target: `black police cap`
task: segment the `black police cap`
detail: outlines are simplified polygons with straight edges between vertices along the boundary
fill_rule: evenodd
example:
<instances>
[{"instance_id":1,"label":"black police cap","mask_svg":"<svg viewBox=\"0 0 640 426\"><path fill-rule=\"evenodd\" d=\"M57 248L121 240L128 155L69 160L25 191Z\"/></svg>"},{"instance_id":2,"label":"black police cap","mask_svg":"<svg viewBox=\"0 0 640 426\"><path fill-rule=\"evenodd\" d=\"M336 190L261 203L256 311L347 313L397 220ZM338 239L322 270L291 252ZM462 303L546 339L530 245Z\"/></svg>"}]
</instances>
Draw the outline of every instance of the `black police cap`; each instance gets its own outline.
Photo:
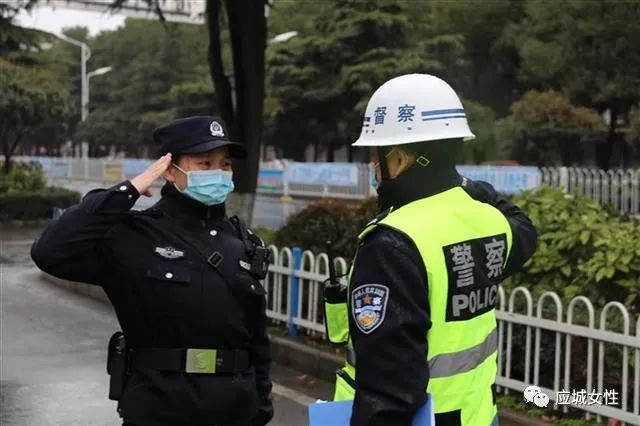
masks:
<instances>
[{"instance_id":1,"label":"black police cap","mask_svg":"<svg viewBox=\"0 0 640 426\"><path fill-rule=\"evenodd\" d=\"M213 116L194 116L176 120L155 129L152 134L154 141L160 145L160 156L169 153L175 154L186 153L200 153L205 152L225 146L228 146L232 157L243 158L247 156L247 152L243 145L229 140L226 126L221 118Z\"/></svg>"}]
</instances>

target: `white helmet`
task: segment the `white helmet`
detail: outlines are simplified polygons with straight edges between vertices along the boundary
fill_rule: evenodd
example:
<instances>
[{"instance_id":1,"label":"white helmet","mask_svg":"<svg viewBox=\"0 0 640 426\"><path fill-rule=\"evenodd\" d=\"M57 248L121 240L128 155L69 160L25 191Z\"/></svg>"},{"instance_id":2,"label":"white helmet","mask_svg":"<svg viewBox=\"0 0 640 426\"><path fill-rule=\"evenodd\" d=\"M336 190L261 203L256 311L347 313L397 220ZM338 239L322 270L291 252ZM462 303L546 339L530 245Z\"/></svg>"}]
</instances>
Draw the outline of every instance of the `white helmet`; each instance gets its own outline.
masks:
<instances>
[{"instance_id":1,"label":"white helmet","mask_svg":"<svg viewBox=\"0 0 640 426\"><path fill-rule=\"evenodd\" d=\"M366 109L360 137L352 146L382 146L399 145L427 141L458 138L471 140L475 138L468 125L464 109L458 96L448 83L437 77L427 74L408 74L391 79L378 88L370 99Z\"/></svg>"}]
</instances>

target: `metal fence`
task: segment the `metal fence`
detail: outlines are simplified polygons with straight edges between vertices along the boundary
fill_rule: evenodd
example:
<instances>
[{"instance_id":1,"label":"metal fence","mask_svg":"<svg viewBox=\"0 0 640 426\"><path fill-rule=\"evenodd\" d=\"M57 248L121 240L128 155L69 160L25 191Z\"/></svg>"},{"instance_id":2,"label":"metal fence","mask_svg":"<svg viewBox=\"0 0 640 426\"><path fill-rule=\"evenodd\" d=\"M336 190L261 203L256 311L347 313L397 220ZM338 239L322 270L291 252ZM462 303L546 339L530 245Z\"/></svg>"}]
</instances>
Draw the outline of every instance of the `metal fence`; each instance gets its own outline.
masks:
<instances>
[{"instance_id":1,"label":"metal fence","mask_svg":"<svg viewBox=\"0 0 640 426\"><path fill-rule=\"evenodd\" d=\"M580 193L601 204L609 204L621 212L636 215L640 214L640 169L618 170L612 170L606 171L597 169L579 168L552 168L542 167L542 183L547 185L564 187L567 191Z\"/></svg>"},{"instance_id":2,"label":"metal fence","mask_svg":"<svg viewBox=\"0 0 640 426\"><path fill-rule=\"evenodd\" d=\"M585 411L586 418L596 416L599 421L602 416L619 419L629 424L640 425L640 315L634 322L633 317L620 302L608 302L598 314L587 297L579 296L571 300L566 309L557 294L545 291L535 302L531 293L524 287L518 287L508 294L500 287L497 312L499 360L497 384L500 392L523 391L528 385L537 385L555 404L555 408L566 412L569 407ZM322 283L328 276L328 257L323 253L316 255L308 251L270 246L274 260L264 284L268 292L267 314L273 321L287 325L292 336L301 333L325 335L322 303ZM575 398L578 388L599 399L602 404L592 404ZM337 273L346 273L348 265L345 259L338 257L335 261ZM602 403L605 392L612 397L616 396L618 403L609 405ZM620 330L611 330L611 324L619 324ZM552 373L541 371L542 367L548 367ZM576 380L575 375L584 376L584 380ZM574 365L585 360L586 364Z\"/></svg>"}]
</instances>

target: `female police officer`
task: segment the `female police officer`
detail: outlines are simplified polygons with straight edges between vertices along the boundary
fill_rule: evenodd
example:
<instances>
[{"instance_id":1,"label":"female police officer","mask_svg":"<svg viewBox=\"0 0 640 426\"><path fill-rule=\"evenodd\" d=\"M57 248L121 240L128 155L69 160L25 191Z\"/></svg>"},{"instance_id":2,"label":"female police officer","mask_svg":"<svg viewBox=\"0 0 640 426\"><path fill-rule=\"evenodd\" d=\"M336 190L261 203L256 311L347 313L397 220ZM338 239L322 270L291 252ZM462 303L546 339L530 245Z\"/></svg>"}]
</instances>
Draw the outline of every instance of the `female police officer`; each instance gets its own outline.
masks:
<instances>
[{"instance_id":1,"label":"female police officer","mask_svg":"<svg viewBox=\"0 0 640 426\"><path fill-rule=\"evenodd\" d=\"M265 293L259 282L266 272L267 253L262 243L235 218L228 219L225 214L225 198L233 189L231 159L247 155L242 145L229 141L224 124L219 118L198 116L178 120L155 130L153 136L164 155L141 174L109 189L94 190L87 194L79 205L70 208L47 228L32 248L32 258L41 269L57 277L102 286L112 303L125 336L112 338L108 369L111 375L110 397L119 400L118 410L126 425L265 425L272 416L269 342L266 334ZM149 195L149 187L162 176L166 181L160 201L150 209L139 212L130 210L141 194Z\"/></svg>"}]
</instances>

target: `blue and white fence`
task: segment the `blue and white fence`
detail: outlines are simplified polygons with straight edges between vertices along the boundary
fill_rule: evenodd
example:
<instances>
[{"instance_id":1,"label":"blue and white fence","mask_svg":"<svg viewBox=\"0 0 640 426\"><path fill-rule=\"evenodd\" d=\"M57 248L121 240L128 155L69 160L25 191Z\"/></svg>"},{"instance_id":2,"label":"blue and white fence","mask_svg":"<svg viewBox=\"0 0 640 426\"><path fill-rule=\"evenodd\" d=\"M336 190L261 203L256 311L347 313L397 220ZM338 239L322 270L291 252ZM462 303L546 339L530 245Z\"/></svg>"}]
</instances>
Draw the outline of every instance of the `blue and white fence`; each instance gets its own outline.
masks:
<instances>
[{"instance_id":1,"label":"blue and white fence","mask_svg":"<svg viewBox=\"0 0 640 426\"><path fill-rule=\"evenodd\" d=\"M565 307L557 294L547 291L536 300L526 288L518 287L508 294L500 287L497 312L499 360L497 383L501 392L508 393L514 391L521 393L528 385L536 385L550 397L556 408L565 411L570 407L584 411L587 418L616 418L628 424L640 425L640 316L631 314L623 305L615 301L607 303L599 313L585 296L577 296ZM268 293L267 315L275 322L287 325L290 335L295 336L299 333L325 335L322 301L322 283L328 276L328 256L324 253L316 254L296 248L280 248L269 246L274 259L264 283ZM572 381L573 358L577 355L586 360L586 365L577 366L584 372L584 381ZM590 404L574 396L579 389L599 398L601 404ZM346 259L336 258L335 263L337 274L346 273L348 266ZM550 368L552 373L541 374L542 365ZM611 323L618 323L620 328L616 330L609 329ZM611 369L611 364L620 365L616 370Z\"/></svg>"},{"instance_id":2,"label":"blue and white fence","mask_svg":"<svg viewBox=\"0 0 640 426\"><path fill-rule=\"evenodd\" d=\"M496 166L458 166L460 173L472 179L489 181L500 193L516 194L543 184L562 187L571 192L579 192L602 204L610 204L621 212L636 216L640 215L640 169L618 170L605 171L596 169L559 167L551 168ZM375 190L371 187L369 165L362 163L305 163L285 161L278 161L276 165L269 163L261 164L258 177L257 193L289 197L324 197L360 200L375 195ZM47 177L52 180L93 181L107 184L130 178L144 171L152 161L144 159L122 159L110 160L90 158L18 157L18 161L35 161L41 164Z\"/></svg>"}]
</instances>

